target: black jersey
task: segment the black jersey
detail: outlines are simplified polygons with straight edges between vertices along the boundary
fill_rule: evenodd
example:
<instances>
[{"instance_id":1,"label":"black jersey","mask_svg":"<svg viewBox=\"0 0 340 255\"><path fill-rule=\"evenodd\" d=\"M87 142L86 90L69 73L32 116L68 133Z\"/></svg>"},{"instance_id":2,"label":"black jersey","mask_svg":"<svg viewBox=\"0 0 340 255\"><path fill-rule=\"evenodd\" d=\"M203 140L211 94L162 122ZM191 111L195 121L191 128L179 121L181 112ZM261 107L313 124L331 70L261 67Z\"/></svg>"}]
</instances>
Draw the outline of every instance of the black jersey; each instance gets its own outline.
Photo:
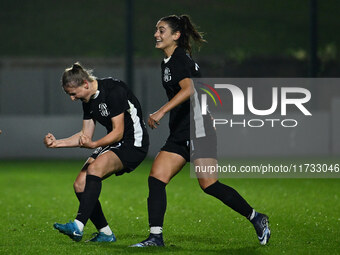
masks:
<instances>
[{"instance_id":1,"label":"black jersey","mask_svg":"<svg viewBox=\"0 0 340 255\"><path fill-rule=\"evenodd\" d=\"M181 88L179 84L180 81L186 78L199 77L201 76L200 71L198 66L186 52L183 48L177 47L168 61L166 60L162 61L161 67L162 69L162 84L166 91L167 96L169 101L179 92ZM187 100L170 111L170 117L169 121L170 135L168 140L175 141L186 141L190 139L190 100Z\"/></svg>"},{"instance_id":2,"label":"black jersey","mask_svg":"<svg viewBox=\"0 0 340 255\"><path fill-rule=\"evenodd\" d=\"M92 119L97 121L105 127L108 133L113 130L112 123L112 118L124 112L124 133L122 141L127 142L132 142L137 147L143 147L149 144L148 134L143 120L141 108L139 101L129 89L126 84L119 80L111 78L106 78L104 79L98 79L98 89L96 94L92 97L88 103L83 103L83 113L84 111L83 120Z\"/></svg>"},{"instance_id":3,"label":"black jersey","mask_svg":"<svg viewBox=\"0 0 340 255\"><path fill-rule=\"evenodd\" d=\"M215 133L212 123L210 114L203 116L201 114L196 90L192 98L192 106L190 109L190 101L189 99L171 110L169 122L170 134L168 140L178 142L190 140L190 125L191 127L191 131L195 138L197 138L210 135ZM162 61L161 67L162 69L162 82L167 94L169 101L179 92L181 88L179 84L180 81L186 78L197 78L201 77L199 66L186 52L183 48L177 47L171 57ZM192 119L190 120L190 114Z\"/></svg>"}]
</instances>

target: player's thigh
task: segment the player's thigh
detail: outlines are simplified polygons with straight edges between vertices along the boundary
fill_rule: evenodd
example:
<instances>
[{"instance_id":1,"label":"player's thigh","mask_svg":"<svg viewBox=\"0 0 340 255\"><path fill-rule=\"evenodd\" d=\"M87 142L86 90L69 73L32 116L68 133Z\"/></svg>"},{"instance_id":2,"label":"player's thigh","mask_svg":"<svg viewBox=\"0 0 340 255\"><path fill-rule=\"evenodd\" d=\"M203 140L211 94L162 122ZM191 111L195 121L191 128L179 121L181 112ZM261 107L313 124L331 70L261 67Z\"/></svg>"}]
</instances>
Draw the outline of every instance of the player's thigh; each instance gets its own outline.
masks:
<instances>
[{"instance_id":1,"label":"player's thigh","mask_svg":"<svg viewBox=\"0 0 340 255\"><path fill-rule=\"evenodd\" d=\"M113 152L109 150L101 154L88 166L87 170L87 174L94 175L103 178L105 178L116 172L117 172L123 169L124 167L122 162L117 155Z\"/></svg>"},{"instance_id":2,"label":"player's thigh","mask_svg":"<svg viewBox=\"0 0 340 255\"><path fill-rule=\"evenodd\" d=\"M171 179L173 177L183 168L186 163L186 160L180 155L175 153L164 151L160 151L156 157L154 161L151 169L150 176L154 177L160 180L165 183L168 183Z\"/></svg>"},{"instance_id":3,"label":"player's thigh","mask_svg":"<svg viewBox=\"0 0 340 255\"><path fill-rule=\"evenodd\" d=\"M90 157L85 163L76 178L73 185L74 187L75 192L83 192L85 187L86 181L87 169L90 164L95 160L94 158Z\"/></svg>"},{"instance_id":4,"label":"player's thigh","mask_svg":"<svg viewBox=\"0 0 340 255\"><path fill-rule=\"evenodd\" d=\"M199 158L194 160L194 165L196 174L200 187L203 189L207 188L218 180L218 175L216 169L217 164L217 160L214 158Z\"/></svg>"}]
</instances>

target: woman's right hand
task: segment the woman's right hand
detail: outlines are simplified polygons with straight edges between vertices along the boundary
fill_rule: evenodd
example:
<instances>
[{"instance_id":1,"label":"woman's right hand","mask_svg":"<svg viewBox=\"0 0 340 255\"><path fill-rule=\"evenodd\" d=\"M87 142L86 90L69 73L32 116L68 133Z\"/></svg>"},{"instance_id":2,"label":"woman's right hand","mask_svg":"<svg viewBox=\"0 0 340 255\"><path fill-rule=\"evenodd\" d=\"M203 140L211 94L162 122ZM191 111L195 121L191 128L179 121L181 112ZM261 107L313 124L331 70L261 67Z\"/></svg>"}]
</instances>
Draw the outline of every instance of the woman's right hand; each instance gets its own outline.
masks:
<instances>
[{"instance_id":1,"label":"woman's right hand","mask_svg":"<svg viewBox=\"0 0 340 255\"><path fill-rule=\"evenodd\" d=\"M160 120L163 118L164 114L161 110L159 110L154 113L149 115L148 123L149 127L153 129L156 128L157 128L158 125L160 125Z\"/></svg>"},{"instance_id":2,"label":"woman's right hand","mask_svg":"<svg viewBox=\"0 0 340 255\"><path fill-rule=\"evenodd\" d=\"M46 147L51 148L55 148L56 146L56 139L53 134L49 133L45 136L44 141L44 143Z\"/></svg>"}]
</instances>

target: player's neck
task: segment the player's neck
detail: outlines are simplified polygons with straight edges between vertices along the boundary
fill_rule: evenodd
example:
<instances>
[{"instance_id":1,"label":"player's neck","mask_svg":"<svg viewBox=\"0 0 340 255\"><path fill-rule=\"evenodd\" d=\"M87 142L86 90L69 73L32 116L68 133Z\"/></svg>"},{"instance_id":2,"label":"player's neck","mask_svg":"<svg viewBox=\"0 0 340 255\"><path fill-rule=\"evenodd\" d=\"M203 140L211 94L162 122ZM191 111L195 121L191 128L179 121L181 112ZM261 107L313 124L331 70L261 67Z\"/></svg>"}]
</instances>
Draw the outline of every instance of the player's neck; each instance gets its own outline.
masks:
<instances>
[{"instance_id":1,"label":"player's neck","mask_svg":"<svg viewBox=\"0 0 340 255\"><path fill-rule=\"evenodd\" d=\"M97 91L98 89L98 82L99 81L95 80L94 79L93 84L94 91Z\"/></svg>"},{"instance_id":2,"label":"player's neck","mask_svg":"<svg viewBox=\"0 0 340 255\"><path fill-rule=\"evenodd\" d=\"M177 47L177 45L173 45L171 46L170 46L165 49L164 50L165 57L167 58L171 56L172 56L173 53Z\"/></svg>"},{"instance_id":3,"label":"player's neck","mask_svg":"<svg viewBox=\"0 0 340 255\"><path fill-rule=\"evenodd\" d=\"M91 87L91 97L93 97L96 93L98 89L98 84L97 80L94 80L94 81L90 83Z\"/></svg>"}]
</instances>

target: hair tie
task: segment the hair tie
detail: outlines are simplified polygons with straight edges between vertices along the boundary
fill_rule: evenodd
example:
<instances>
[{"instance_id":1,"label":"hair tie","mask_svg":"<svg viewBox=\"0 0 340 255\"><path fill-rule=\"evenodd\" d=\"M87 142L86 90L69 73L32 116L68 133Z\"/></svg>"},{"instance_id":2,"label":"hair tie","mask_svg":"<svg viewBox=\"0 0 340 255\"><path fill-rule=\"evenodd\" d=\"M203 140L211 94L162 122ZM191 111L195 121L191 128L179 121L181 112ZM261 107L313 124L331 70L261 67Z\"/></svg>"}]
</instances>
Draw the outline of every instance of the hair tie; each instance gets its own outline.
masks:
<instances>
[{"instance_id":1,"label":"hair tie","mask_svg":"<svg viewBox=\"0 0 340 255\"><path fill-rule=\"evenodd\" d=\"M182 31L185 31L186 29L186 23L185 19L181 16L177 17L179 18L179 24L182 29Z\"/></svg>"},{"instance_id":2,"label":"hair tie","mask_svg":"<svg viewBox=\"0 0 340 255\"><path fill-rule=\"evenodd\" d=\"M72 67L73 70L80 69L81 68L79 64L78 63L74 63Z\"/></svg>"}]
</instances>

